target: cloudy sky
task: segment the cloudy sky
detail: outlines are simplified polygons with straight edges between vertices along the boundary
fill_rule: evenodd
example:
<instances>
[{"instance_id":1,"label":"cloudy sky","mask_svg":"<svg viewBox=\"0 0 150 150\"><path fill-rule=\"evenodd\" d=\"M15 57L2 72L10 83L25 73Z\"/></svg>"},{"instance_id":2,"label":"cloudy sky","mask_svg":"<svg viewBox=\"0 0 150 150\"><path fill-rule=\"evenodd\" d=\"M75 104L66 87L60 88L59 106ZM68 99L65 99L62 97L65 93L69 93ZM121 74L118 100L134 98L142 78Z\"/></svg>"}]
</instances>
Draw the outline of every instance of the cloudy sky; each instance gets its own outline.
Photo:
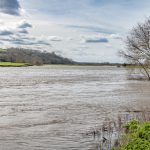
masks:
<instances>
[{"instance_id":1,"label":"cloudy sky","mask_svg":"<svg viewBox=\"0 0 150 150\"><path fill-rule=\"evenodd\" d=\"M87 62L119 62L124 61L118 56L117 51L125 49L124 40L125 38L131 28L136 25L137 22L141 22L148 18L150 13L150 0L0 0L0 43L2 48L11 47L20 47L36 49L41 50L46 50L50 52L54 51L58 54L67 57L74 59L72 60Z\"/></svg>"}]
</instances>

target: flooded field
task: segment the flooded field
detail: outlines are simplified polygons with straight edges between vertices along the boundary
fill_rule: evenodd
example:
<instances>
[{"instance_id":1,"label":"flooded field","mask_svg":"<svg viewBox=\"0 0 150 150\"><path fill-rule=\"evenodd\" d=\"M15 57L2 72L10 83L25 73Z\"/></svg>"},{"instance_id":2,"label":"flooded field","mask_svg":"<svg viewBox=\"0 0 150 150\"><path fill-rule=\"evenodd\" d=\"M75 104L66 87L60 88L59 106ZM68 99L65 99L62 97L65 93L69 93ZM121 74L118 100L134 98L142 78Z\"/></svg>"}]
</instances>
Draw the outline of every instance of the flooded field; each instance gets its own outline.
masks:
<instances>
[{"instance_id":1,"label":"flooded field","mask_svg":"<svg viewBox=\"0 0 150 150\"><path fill-rule=\"evenodd\" d=\"M42 67L9 68L0 68L0 150L95 150L95 146L97 142L91 135L87 135L86 133L100 127L106 118L114 118L121 114L124 114L128 109L137 110L150 108L150 82L144 81L126 80L126 71L124 68L110 67L101 67L79 66L44 66Z\"/></svg>"}]
</instances>

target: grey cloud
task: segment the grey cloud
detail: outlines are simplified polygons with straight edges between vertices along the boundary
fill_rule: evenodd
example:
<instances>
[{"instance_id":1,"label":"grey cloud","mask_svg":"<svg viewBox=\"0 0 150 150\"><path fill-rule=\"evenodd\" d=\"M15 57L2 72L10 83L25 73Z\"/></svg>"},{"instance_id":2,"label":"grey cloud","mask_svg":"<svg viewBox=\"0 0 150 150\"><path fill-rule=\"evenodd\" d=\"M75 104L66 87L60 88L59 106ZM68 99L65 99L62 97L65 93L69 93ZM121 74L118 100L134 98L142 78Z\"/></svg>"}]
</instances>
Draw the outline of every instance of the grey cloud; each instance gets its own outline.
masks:
<instances>
[{"instance_id":1,"label":"grey cloud","mask_svg":"<svg viewBox=\"0 0 150 150\"><path fill-rule=\"evenodd\" d=\"M34 43L36 44L41 45L52 45L48 42L43 40L38 40Z\"/></svg>"},{"instance_id":2,"label":"grey cloud","mask_svg":"<svg viewBox=\"0 0 150 150\"><path fill-rule=\"evenodd\" d=\"M18 35L20 35L18 34L23 35L27 35L28 33L28 28L33 26L29 23L25 21L21 21L21 22L13 24L14 23L10 24L12 23L7 24L7 23L0 25L0 36L4 36L15 35L13 36Z\"/></svg>"},{"instance_id":3,"label":"grey cloud","mask_svg":"<svg viewBox=\"0 0 150 150\"><path fill-rule=\"evenodd\" d=\"M13 23L13 22L8 24L6 23L1 25L0 28L0 41L7 43L6 42L8 43L6 44L10 43L10 46L12 44L26 46L37 46L42 45L49 46L51 45L49 40L48 40L46 36L46 38L42 37L33 37L28 35L29 31L28 33L28 28L30 28L33 26L25 20L22 20L24 21ZM59 40L59 39L55 37L55 40Z\"/></svg>"},{"instance_id":4,"label":"grey cloud","mask_svg":"<svg viewBox=\"0 0 150 150\"><path fill-rule=\"evenodd\" d=\"M18 31L19 33L28 34L28 31L25 29L20 30Z\"/></svg>"},{"instance_id":5,"label":"grey cloud","mask_svg":"<svg viewBox=\"0 0 150 150\"><path fill-rule=\"evenodd\" d=\"M51 44L47 41L42 39L41 41L41 39L39 40L38 38L34 37L30 37L23 35L17 34L19 35L11 35L7 36L3 37L5 36L0 36L0 41L8 42L12 44L21 45L31 46L32 45L40 45L51 46Z\"/></svg>"},{"instance_id":6,"label":"grey cloud","mask_svg":"<svg viewBox=\"0 0 150 150\"><path fill-rule=\"evenodd\" d=\"M6 36L14 34L12 33L14 32L12 32L8 30L0 30L0 36Z\"/></svg>"},{"instance_id":7,"label":"grey cloud","mask_svg":"<svg viewBox=\"0 0 150 150\"><path fill-rule=\"evenodd\" d=\"M108 43L110 41L106 38L94 38L92 39L86 39L85 42L88 43Z\"/></svg>"},{"instance_id":8,"label":"grey cloud","mask_svg":"<svg viewBox=\"0 0 150 150\"><path fill-rule=\"evenodd\" d=\"M33 45L34 43L33 42L29 42L22 40L15 40L10 42L14 43L12 44L23 45Z\"/></svg>"},{"instance_id":9,"label":"grey cloud","mask_svg":"<svg viewBox=\"0 0 150 150\"><path fill-rule=\"evenodd\" d=\"M17 22L16 28L17 28L19 33L28 34L28 30L27 32L28 28L32 28L32 24L29 23L25 20L22 21L18 23Z\"/></svg>"},{"instance_id":10,"label":"grey cloud","mask_svg":"<svg viewBox=\"0 0 150 150\"><path fill-rule=\"evenodd\" d=\"M14 44L21 45L45 45L50 46L50 42L49 44L48 42L43 40L39 40L35 39L35 40L32 39L31 41L30 37L28 40L21 39L17 39L10 41Z\"/></svg>"},{"instance_id":11,"label":"grey cloud","mask_svg":"<svg viewBox=\"0 0 150 150\"><path fill-rule=\"evenodd\" d=\"M0 0L0 12L7 14L14 15L20 15L20 5L18 1L19 0Z\"/></svg>"},{"instance_id":12,"label":"grey cloud","mask_svg":"<svg viewBox=\"0 0 150 150\"><path fill-rule=\"evenodd\" d=\"M18 28L24 28L22 29L28 28L32 28L32 25L29 23L25 21L20 21L22 22L18 23Z\"/></svg>"},{"instance_id":13,"label":"grey cloud","mask_svg":"<svg viewBox=\"0 0 150 150\"><path fill-rule=\"evenodd\" d=\"M18 37L14 37L14 35L9 35L11 36L4 36L6 37L1 36L0 39L0 41L12 42L15 41L22 41L22 39Z\"/></svg>"},{"instance_id":14,"label":"grey cloud","mask_svg":"<svg viewBox=\"0 0 150 150\"><path fill-rule=\"evenodd\" d=\"M37 39L34 37L22 36L20 34L20 38L24 40L28 40L33 41Z\"/></svg>"}]
</instances>

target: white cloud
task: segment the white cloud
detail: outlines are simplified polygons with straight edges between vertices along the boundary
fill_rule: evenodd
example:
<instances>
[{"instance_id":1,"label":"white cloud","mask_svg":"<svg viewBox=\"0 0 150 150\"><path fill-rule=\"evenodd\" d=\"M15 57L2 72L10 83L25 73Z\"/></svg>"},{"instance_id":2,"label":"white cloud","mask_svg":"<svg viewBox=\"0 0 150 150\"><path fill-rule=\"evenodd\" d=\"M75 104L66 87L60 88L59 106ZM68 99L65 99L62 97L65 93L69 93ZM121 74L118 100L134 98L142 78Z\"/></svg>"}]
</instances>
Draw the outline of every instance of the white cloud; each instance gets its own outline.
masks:
<instances>
[{"instance_id":1,"label":"white cloud","mask_svg":"<svg viewBox=\"0 0 150 150\"><path fill-rule=\"evenodd\" d=\"M62 38L58 36L48 36L48 40L57 42L62 41Z\"/></svg>"},{"instance_id":2,"label":"white cloud","mask_svg":"<svg viewBox=\"0 0 150 150\"><path fill-rule=\"evenodd\" d=\"M21 20L20 22L16 23L17 28L25 28L23 29L28 28L32 28L32 25L25 20Z\"/></svg>"},{"instance_id":3,"label":"white cloud","mask_svg":"<svg viewBox=\"0 0 150 150\"><path fill-rule=\"evenodd\" d=\"M119 34L112 34L111 33L110 38L115 39L123 39L123 36Z\"/></svg>"}]
</instances>

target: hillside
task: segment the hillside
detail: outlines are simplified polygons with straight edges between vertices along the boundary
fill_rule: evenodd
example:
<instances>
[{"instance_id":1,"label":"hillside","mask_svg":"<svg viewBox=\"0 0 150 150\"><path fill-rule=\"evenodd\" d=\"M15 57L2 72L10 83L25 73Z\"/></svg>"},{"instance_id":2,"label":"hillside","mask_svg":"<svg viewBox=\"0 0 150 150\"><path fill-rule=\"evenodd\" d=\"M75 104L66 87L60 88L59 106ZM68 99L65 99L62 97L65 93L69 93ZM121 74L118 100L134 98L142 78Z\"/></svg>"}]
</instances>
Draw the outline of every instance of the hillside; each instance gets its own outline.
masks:
<instances>
[{"instance_id":1,"label":"hillside","mask_svg":"<svg viewBox=\"0 0 150 150\"><path fill-rule=\"evenodd\" d=\"M7 62L24 63L28 63L32 65L36 65L51 64L74 64L74 61L70 60L72 59L65 58L61 56L57 55L53 52L52 53L48 52L43 52L36 50L25 49L17 48L9 48L7 49L0 49L0 62Z\"/></svg>"}]
</instances>

